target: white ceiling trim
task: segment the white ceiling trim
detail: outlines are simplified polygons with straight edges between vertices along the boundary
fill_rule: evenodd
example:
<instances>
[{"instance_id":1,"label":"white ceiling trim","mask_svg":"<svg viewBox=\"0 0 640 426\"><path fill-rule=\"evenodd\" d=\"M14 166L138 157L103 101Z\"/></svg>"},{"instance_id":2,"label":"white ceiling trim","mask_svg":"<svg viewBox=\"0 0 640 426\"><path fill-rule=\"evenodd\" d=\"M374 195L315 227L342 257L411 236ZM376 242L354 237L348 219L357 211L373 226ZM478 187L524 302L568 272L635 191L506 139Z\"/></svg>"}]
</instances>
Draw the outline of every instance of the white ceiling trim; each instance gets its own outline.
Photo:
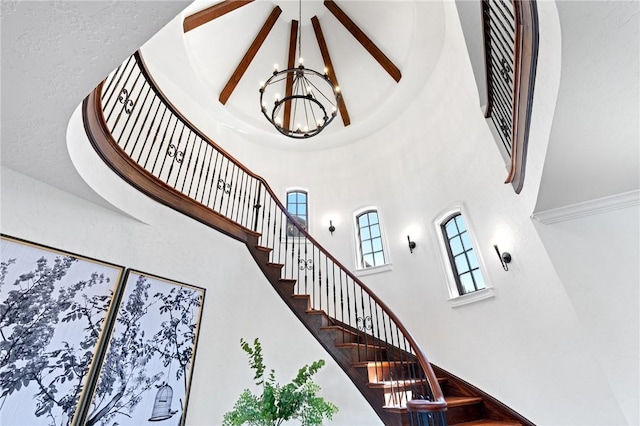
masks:
<instances>
[{"instance_id":1,"label":"white ceiling trim","mask_svg":"<svg viewBox=\"0 0 640 426\"><path fill-rule=\"evenodd\" d=\"M552 209L534 212L531 217L544 224L550 224L570 220L601 213L640 205L640 190L636 190L605 197Z\"/></svg>"}]
</instances>

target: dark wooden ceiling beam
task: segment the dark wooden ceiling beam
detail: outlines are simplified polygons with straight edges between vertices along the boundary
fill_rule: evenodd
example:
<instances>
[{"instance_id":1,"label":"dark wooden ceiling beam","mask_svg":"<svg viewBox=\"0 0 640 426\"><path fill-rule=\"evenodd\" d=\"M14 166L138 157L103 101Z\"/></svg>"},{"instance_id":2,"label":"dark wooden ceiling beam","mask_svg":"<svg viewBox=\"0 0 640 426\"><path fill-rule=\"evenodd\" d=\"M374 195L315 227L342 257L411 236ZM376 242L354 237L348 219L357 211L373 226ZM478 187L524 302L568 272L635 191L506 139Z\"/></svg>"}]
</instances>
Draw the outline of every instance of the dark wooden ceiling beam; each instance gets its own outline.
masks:
<instances>
[{"instance_id":1,"label":"dark wooden ceiling beam","mask_svg":"<svg viewBox=\"0 0 640 426\"><path fill-rule=\"evenodd\" d=\"M271 30L282 11L278 5L272 11L249 48L220 94L219 100L222 104L226 104L226 103L242 77Z\"/></svg>"},{"instance_id":2,"label":"dark wooden ceiling beam","mask_svg":"<svg viewBox=\"0 0 640 426\"><path fill-rule=\"evenodd\" d=\"M298 31L298 21L292 19L291 24L291 28L289 46L289 50L287 68L290 69L295 66L296 46L296 38ZM284 110L283 129L289 129L291 117L291 106L292 102L289 101L284 104ZM289 73L286 78L285 95L287 97L292 95L293 85L293 74Z\"/></svg>"},{"instance_id":3,"label":"dark wooden ceiling beam","mask_svg":"<svg viewBox=\"0 0 640 426\"><path fill-rule=\"evenodd\" d=\"M183 29L185 33L226 14L254 1L255 0L225 0L200 11L192 14L185 18L183 24Z\"/></svg>"},{"instance_id":4,"label":"dark wooden ceiling beam","mask_svg":"<svg viewBox=\"0 0 640 426\"><path fill-rule=\"evenodd\" d=\"M344 100L344 95L341 89L334 69L320 24L316 15L311 20L316 37L323 59L324 63L327 68L327 73L330 79L336 86L340 88L340 93L341 95L338 100L338 108L344 124L344 127L350 125L350 118Z\"/></svg>"},{"instance_id":5,"label":"dark wooden ceiling beam","mask_svg":"<svg viewBox=\"0 0 640 426\"><path fill-rule=\"evenodd\" d=\"M388 73L398 83L402 76L399 69L376 45L337 5L333 0L325 0L324 5L342 24Z\"/></svg>"}]
</instances>

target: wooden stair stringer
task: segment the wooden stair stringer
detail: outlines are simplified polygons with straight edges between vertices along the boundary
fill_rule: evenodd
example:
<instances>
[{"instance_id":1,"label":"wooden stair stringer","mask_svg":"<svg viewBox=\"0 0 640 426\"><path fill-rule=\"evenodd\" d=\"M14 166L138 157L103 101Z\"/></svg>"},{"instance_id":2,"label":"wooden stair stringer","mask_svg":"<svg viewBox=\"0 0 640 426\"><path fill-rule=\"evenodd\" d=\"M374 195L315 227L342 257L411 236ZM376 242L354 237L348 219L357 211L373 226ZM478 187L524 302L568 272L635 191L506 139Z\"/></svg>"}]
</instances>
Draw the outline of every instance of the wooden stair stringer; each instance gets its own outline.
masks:
<instances>
[{"instance_id":1,"label":"wooden stair stringer","mask_svg":"<svg viewBox=\"0 0 640 426\"><path fill-rule=\"evenodd\" d=\"M433 364L432 367L437 376L447 379L443 388L445 395L451 395L469 397L479 397L483 399L481 403L484 415L484 421L493 422L497 425L501 424L527 426L535 426L535 424L528 419L495 398L473 385L445 370ZM481 422L481 420L476 421Z\"/></svg>"}]
</instances>

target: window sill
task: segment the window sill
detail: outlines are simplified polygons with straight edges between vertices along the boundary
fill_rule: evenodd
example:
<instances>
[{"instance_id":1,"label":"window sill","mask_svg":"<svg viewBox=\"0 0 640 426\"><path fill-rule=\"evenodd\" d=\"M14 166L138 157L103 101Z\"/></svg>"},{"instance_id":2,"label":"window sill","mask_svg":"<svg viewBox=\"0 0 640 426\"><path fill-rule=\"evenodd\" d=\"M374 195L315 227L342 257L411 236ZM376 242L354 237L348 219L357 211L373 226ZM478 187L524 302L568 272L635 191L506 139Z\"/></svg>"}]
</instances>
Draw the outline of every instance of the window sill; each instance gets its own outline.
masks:
<instances>
[{"instance_id":1,"label":"window sill","mask_svg":"<svg viewBox=\"0 0 640 426\"><path fill-rule=\"evenodd\" d=\"M384 272L392 270L392 264L390 263L388 264L381 265L379 266L371 267L363 269L358 269L353 272L357 276L363 276L375 274Z\"/></svg>"},{"instance_id":2,"label":"window sill","mask_svg":"<svg viewBox=\"0 0 640 426\"><path fill-rule=\"evenodd\" d=\"M486 288L481 290L480 290L460 296L448 299L449 302L452 308L477 302L490 298L494 297L495 295L493 288Z\"/></svg>"}]
</instances>

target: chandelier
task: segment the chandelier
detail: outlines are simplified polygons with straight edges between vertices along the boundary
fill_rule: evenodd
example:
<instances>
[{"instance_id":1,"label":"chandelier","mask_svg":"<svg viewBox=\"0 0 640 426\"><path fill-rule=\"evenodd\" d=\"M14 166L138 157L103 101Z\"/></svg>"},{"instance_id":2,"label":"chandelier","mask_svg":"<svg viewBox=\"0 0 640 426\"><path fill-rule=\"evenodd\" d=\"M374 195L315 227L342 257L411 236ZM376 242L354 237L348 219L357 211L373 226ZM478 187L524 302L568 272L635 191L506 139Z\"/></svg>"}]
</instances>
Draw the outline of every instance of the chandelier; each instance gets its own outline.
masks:
<instances>
[{"instance_id":1,"label":"chandelier","mask_svg":"<svg viewBox=\"0 0 640 426\"><path fill-rule=\"evenodd\" d=\"M301 55L301 0L299 0L299 23L297 31L299 60L298 66L279 71L276 66L271 77L260 86L260 101L262 113L273 126L282 134L289 137L299 139L308 138L318 134L337 116L337 105L340 94L339 87L335 86L329 78L326 68L323 73L304 67ZM269 102L273 102L270 111Z\"/></svg>"}]
</instances>

